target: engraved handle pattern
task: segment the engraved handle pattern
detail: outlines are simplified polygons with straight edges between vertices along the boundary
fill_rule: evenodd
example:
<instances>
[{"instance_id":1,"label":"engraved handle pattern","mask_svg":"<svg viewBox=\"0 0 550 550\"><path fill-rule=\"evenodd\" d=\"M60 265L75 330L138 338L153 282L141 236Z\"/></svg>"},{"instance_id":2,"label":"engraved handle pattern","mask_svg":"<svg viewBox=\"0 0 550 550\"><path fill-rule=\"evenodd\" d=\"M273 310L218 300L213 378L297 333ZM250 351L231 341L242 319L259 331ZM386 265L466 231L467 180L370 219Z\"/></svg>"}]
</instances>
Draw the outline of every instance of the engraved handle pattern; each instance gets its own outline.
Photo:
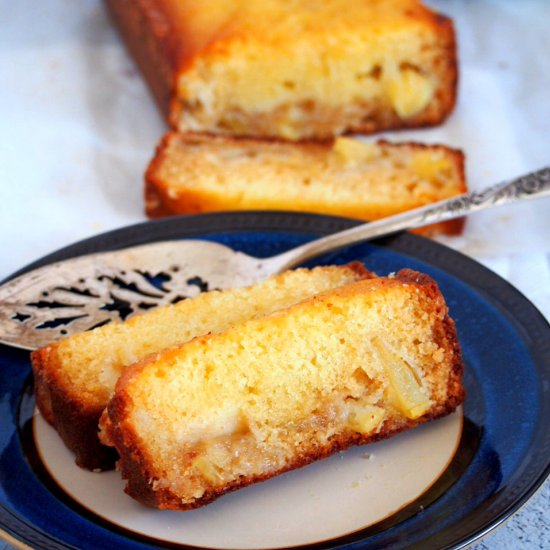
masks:
<instances>
[{"instance_id":1,"label":"engraved handle pattern","mask_svg":"<svg viewBox=\"0 0 550 550\"><path fill-rule=\"evenodd\" d=\"M425 209L419 221L419 225L413 225L416 227L442 221L467 214L493 206L497 206L526 199L546 196L550 196L550 167L525 175L513 180L494 185L479 192L472 192L453 199L443 201Z\"/></svg>"},{"instance_id":2,"label":"engraved handle pattern","mask_svg":"<svg viewBox=\"0 0 550 550\"><path fill-rule=\"evenodd\" d=\"M321 254L336 250L342 247L400 231L446 221L488 208L525 200L550 196L550 167L546 167L535 172L487 188L478 192L473 192L425 206L373 222L357 226L347 230L318 239L268 260L272 265L271 272L279 272L293 267Z\"/></svg>"}]
</instances>

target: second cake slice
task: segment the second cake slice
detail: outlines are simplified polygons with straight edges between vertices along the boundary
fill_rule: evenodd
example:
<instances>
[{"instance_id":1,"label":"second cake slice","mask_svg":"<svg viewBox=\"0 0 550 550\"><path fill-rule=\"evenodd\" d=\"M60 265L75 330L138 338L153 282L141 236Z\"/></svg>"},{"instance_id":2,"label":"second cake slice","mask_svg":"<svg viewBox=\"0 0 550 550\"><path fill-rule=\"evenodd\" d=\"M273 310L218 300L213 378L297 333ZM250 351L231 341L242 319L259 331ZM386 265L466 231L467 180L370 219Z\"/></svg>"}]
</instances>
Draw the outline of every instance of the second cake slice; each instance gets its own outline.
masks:
<instances>
[{"instance_id":1,"label":"second cake slice","mask_svg":"<svg viewBox=\"0 0 550 550\"><path fill-rule=\"evenodd\" d=\"M462 152L444 146L386 142L368 143L353 138L337 138L334 142L314 143L290 143L172 133L164 137L146 174L146 211L150 217L231 210L290 210L351 217L371 221L465 193L464 161ZM462 228L462 220L454 220L428 229L456 233Z\"/></svg>"},{"instance_id":2,"label":"second cake slice","mask_svg":"<svg viewBox=\"0 0 550 550\"><path fill-rule=\"evenodd\" d=\"M425 275L405 269L396 276L367 279L326 292L275 313L234 326L219 334L197 338L186 344L151 357L125 371L102 419L103 441L115 446L121 457L119 465L128 482L126 492L143 503L161 508L184 510L201 506L230 491L280 474L354 445L381 439L453 411L463 400L461 356L454 324L435 282Z\"/></svg>"}]
</instances>

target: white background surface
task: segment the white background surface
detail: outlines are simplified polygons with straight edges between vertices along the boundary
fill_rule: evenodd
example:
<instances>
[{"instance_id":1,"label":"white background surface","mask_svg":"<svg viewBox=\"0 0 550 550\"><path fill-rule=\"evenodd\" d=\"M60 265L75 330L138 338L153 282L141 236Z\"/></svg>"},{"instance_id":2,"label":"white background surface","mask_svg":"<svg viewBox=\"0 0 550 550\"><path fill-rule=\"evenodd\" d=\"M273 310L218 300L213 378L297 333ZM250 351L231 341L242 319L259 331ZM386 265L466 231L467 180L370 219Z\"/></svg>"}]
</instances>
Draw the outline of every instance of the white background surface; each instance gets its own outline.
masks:
<instances>
[{"instance_id":1,"label":"white background surface","mask_svg":"<svg viewBox=\"0 0 550 550\"><path fill-rule=\"evenodd\" d=\"M90 0L0 1L3 19L0 34L0 175L0 279L28 263L63 246L110 229L145 220L142 195L144 169L165 126L142 81L99 2ZM454 18L458 35L461 73L458 106L449 120L440 128L389 134L385 137L445 143L466 151L469 186L474 189L550 164L550 2L502 0L472 2L435 0L428 3ZM477 259L515 285L550 319L550 199L477 214L469 220L463 237L446 239L444 243ZM550 548L550 483L512 520L482 541L476 548Z\"/></svg>"}]
</instances>

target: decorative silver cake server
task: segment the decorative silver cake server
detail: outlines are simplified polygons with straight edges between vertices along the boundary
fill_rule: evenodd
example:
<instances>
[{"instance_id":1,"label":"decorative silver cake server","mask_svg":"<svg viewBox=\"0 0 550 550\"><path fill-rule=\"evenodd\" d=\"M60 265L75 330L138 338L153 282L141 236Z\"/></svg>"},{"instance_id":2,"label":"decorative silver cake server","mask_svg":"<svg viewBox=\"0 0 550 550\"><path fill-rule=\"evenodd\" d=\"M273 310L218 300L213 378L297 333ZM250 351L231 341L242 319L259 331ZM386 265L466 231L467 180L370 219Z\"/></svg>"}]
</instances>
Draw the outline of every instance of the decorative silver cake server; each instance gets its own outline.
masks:
<instances>
[{"instance_id":1,"label":"decorative silver cake server","mask_svg":"<svg viewBox=\"0 0 550 550\"><path fill-rule=\"evenodd\" d=\"M48 265L19 276L0 287L0 342L25 349L35 349L65 336L100 326L114 320L123 320L133 315L161 305L173 303L207 290L246 286L298 265L316 256L356 243L400 231L449 220L491 207L533 198L550 196L550 167L488 188L480 192L474 192L326 236L270 258L259 259L210 241L192 240L163 241L116 251L88 255Z\"/></svg>"}]
</instances>

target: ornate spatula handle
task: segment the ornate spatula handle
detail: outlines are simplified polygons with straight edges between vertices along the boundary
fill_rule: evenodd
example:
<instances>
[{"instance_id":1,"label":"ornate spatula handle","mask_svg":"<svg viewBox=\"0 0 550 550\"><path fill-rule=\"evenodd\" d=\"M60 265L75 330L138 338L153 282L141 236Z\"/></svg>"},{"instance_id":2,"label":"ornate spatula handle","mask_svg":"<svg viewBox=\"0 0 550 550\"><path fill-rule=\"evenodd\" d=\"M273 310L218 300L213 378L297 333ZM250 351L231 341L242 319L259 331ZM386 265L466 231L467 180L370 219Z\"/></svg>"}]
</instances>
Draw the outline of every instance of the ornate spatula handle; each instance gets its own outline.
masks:
<instances>
[{"instance_id":1,"label":"ornate spatula handle","mask_svg":"<svg viewBox=\"0 0 550 550\"><path fill-rule=\"evenodd\" d=\"M473 192L435 204L427 208L421 218L421 225L429 224L464 215L490 207L542 196L546 195L550 196L550 168L544 168L535 172L525 175L513 180L500 183L489 187L479 192Z\"/></svg>"},{"instance_id":2,"label":"ornate spatula handle","mask_svg":"<svg viewBox=\"0 0 550 550\"><path fill-rule=\"evenodd\" d=\"M526 175L491 186L479 192L473 192L405 212L391 217L355 227L308 243L271 259L278 268L271 271L280 271L290 268L321 254L335 250L345 246L407 229L411 229L458 218L483 209L533 198L550 197L550 166Z\"/></svg>"}]
</instances>

